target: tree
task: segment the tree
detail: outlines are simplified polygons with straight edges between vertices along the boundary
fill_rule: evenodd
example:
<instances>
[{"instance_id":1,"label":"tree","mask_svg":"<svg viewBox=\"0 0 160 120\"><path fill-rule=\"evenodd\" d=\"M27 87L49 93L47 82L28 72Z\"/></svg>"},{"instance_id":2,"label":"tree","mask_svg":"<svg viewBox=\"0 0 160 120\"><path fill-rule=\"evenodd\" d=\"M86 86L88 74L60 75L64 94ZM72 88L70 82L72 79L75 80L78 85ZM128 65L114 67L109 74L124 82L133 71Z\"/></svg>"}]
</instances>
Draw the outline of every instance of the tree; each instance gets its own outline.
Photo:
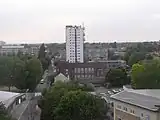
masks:
<instances>
[{"instance_id":1,"label":"tree","mask_svg":"<svg viewBox=\"0 0 160 120\"><path fill-rule=\"evenodd\" d=\"M103 104L99 100L99 98L94 97L84 92L86 89L84 86L80 86L79 84L71 82L67 83L60 82L56 82L52 88L46 92L43 98L40 102L40 108L42 109L41 118L43 120L58 120L62 118L65 120L67 119L66 117L69 117L73 120L75 120L71 118L77 114L76 112L74 115L74 110L77 111L81 110L81 112L79 114L81 118L82 119L84 119L84 120L90 117L96 118L97 117L101 115L104 116L102 115L103 111L103 107L101 105ZM70 109L68 108L72 108L75 107L74 109L69 110ZM68 109L66 112L64 112L63 111L66 109ZM60 112L62 112L62 114L60 116ZM66 114L68 114L67 116L65 117ZM94 120L92 119L87 119L90 120ZM80 119L80 118L76 118L76 119ZM73 105L70 104L74 103L73 104ZM77 106L74 105L78 104L77 105ZM62 107L65 106L65 108ZM94 113L96 112L97 114ZM68 98L68 102L67 100ZM83 116L84 118L82 118ZM69 113L70 112L72 113ZM90 116L91 115L93 116ZM68 111L68 113L67 112Z\"/></svg>"},{"instance_id":2,"label":"tree","mask_svg":"<svg viewBox=\"0 0 160 120\"><path fill-rule=\"evenodd\" d=\"M148 60L152 60L153 58L154 57L150 54L146 54L145 59Z\"/></svg>"},{"instance_id":3,"label":"tree","mask_svg":"<svg viewBox=\"0 0 160 120\"><path fill-rule=\"evenodd\" d=\"M19 75L15 80L14 82L16 87L19 89L23 90L24 89L30 89L28 90L33 91L37 85L40 81L42 73L43 69L42 71L42 66L40 62L37 58L33 58L28 60L25 62L25 66L24 64L20 70L19 68L19 70L21 74L19 74Z\"/></svg>"},{"instance_id":4,"label":"tree","mask_svg":"<svg viewBox=\"0 0 160 120\"><path fill-rule=\"evenodd\" d=\"M8 115L4 105L1 101L0 104L0 120L10 120L10 117Z\"/></svg>"},{"instance_id":5,"label":"tree","mask_svg":"<svg viewBox=\"0 0 160 120\"><path fill-rule=\"evenodd\" d=\"M39 55L38 53L38 58L41 62L43 69L44 70L48 69L48 67L50 63L51 59L48 59L50 58L46 56L46 54L45 49L46 51L44 43L40 46Z\"/></svg>"},{"instance_id":6,"label":"tree","mask_svg":"<svg viewBox=\"0 0 160 120\"><path fill-rule=\"evenodd\" d=\"M46 53L45 52L45 47L44 43L40 46L39 55L38 53L38 58L41 59L45 58Z\"/></svg>"},{"instance_id":7,"label":"tree","mask_svg":"<svg viewBox=\"0 0 160 120\"><path fill-rule=\"evenodd\" d=\"M13 57L5 56L1 56L0 59L0 64L1 72L0 70L1 81L1 85L9 86L8 87L10 92L10 88L13 84L13 79L14 73L13 72L15 68L14 67L14 58Z\"/></svg>"},{"instance_id":8,"label":"tree","mask_svg":"<svg viewBox=\"0 0 160 120\"><path fill-rule=\"evenodd\" d=\"M105 80L106 78L106 83L110 83L112 85L110 86L117 87L121 87L126 84L129 84L129 82L126 71L123 69L119 69L121 68L117 69L111 69L108 71Z\"/></svg>"},{"instance_id":9,"label":"tree","mask_svg":"<svg viewBox=\"0 0 160 120\"><path fill-rule=\"evenodd\" d=\"M1 79L0 81L0 85L7 86L8 86L10 92L10 87L13 86L17 87L17 88L22 90L24 89L28 89L33 90L35 87L39 82L41 77L42 71L42 66L40 62L37 58L33 58L29 59L28 58L24 59L24 61L19 58L20 57L12 56L1 56L0 59L0 75Z\"/></svg>"},{"instance_id":10,"label":"tree","mask_svg":"<svg viewBox=\"0 0 160 120\"><path fill-rule=\"evenodd\" d=\"M54 112L55 120L83 120L102 120L105 115L107 112L108 111L104 108L104 104L101 99L95 96L89 94L83 91L70 91L62 97L59 103Z\"/></svg>"},{"instance_id":11,"label":"tree","mask_svg":"<svg viewBox=\"0 0 160 120\"><path fill-rule=\"evenodd\" d=\"M145 53L141 52L133 52L135 53L131 53L133 54L129 57L128 64L131 66L136 63L138 63L140 61L145 59Z\"/></svg>"},{"instance_id":12,"label":"tree","mask_svg":"<svg viewBox=\"0 0 160 120\"><path fill-rule=\"evenodd\" d=\"M114 43L110 43L110 46L113 48L117 48L117 43L115 41Z\"/></svg>"},{"instance_id":13,"label":"tree","mask_svg":"<svg viewBox=\"0 0 160 120\"><path fill-rule=\"evenodd\" d=\"M131 77L132 87L138 89L159 89L160 87L160 60L151 60L146 62L146 61L139 63L133 65L132 68Z\"/></svg>"}]
</instances>

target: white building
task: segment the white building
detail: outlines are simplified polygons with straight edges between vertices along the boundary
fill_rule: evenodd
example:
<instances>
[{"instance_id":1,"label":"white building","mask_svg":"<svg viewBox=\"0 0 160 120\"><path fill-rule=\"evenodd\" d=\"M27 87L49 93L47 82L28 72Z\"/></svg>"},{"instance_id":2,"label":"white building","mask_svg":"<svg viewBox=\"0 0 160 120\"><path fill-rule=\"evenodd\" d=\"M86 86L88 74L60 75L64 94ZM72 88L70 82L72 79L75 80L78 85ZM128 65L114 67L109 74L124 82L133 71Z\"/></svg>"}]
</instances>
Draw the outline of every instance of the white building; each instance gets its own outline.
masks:
<instances>
[{"instance_id":1,"label":"white building","mask_svg":"<svg viewBox=\"0 0 160 120\"><path fill-rule=\"evenodd\" d=\"M82 63L84 62L84 34L85 36L84 31L84 27L80 26L66 26L66 61L70 62L71 63L79 62Z\"/></svg>"},{"instance_id":2,"label":"white building","mask_svg":"<svg viewBox=\"0 0 160 120\"><path fill-rule=\"evenodd\" d=\"M20 45L3 45L5 46L1 46L0 53L1 55L5 54L6 55L11 55L15 54L15 56L18 52L19 51L24 52L25 50L24 46Z\"/></svg>"}]
</instances>

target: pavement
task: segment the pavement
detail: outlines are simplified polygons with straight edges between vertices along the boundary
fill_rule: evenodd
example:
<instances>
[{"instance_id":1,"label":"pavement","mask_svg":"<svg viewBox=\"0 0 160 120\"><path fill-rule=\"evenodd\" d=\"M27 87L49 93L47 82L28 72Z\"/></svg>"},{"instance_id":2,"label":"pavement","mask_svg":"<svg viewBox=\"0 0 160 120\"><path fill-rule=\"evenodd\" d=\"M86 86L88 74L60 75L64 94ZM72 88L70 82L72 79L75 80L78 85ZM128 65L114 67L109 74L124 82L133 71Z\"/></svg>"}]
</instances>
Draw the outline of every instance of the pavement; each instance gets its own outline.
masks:
<instances>
[{"instance_id":1,"label":"pavement","mask_svg":"<svg viewBox=\"0 0 160 120\"><path fill-rule=\"evenodd\" d=\"M41 109L40 111L39 107L37 110L37 102L39 98L40 97L33 97L33 93L29 93L28 95L27 93L27 99L17 106L13 112L11 113L12 117L13 118L17 120L40 120Z\"/></svg>"},{"instance_id":2,"label":"pavement","mask_svg":"<svg viewBox=\"0 0 160 120\"><path fill-rule=\"evenodd\" d=\"M16 107L15 110L11 113L12 117L13 118L17 118L15 119L19 120L19 118L23 113L27 107L29 103L29 101L27 100L23 102L18 106L17 105L17 109Z\"/></svg>"},{"instance_id":3,"label":"pavement","mask_svg":"<svg viewBox=\"0 0 160 120\"><path fill-rule=\"evenodd\" d=\"M37 99L32 99L34 100L30 100L24 112L23 111L20 118L17 119L20 120L40 120L40 113L38 113L36 107L37 103Z\"/></svg>"}]
</instances>

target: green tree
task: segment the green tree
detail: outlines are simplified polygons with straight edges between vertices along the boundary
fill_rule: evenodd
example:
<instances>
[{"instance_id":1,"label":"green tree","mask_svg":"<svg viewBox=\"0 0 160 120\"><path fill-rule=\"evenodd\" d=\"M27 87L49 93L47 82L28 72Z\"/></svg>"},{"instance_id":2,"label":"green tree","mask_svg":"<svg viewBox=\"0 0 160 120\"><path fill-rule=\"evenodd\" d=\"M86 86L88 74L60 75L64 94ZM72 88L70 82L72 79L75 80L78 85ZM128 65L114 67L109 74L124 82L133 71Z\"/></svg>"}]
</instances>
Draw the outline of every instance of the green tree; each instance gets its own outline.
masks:
<instances>
[{"instance_id":1,"label":"green tree","mask_svg":"<svg viewBox=\"0 0 160 120\"><path fill-rule=\"evenodd\" d=\"M14 82L16 87L19 89L23 90L24 89L28 89L32 91L34 90L37 85L40 81L42 73L43 69L42 71L42 66L40 62L37 58L34 58L30 59L26 61L25 60L25 64L21 63L21 65L19 61L19 70L18 68L20 74L17 77Z\"/></svg>"},{"instance_id":2,"label":"green tree","mask_svg":"<svg viewBox=\"0 0 160 120\"><path fill-rule=\"evenodd\" d=\"M99 98L95 96L89 94L83 91L71 91L67 93L61 98L61 99L53 114L54 114L55 118L55 120L89 120L102 120L106 113L107 113L107 109L106 111L103 101Z\"/></svg>"},{"instance_id":3,"label":"green tree","mask_svg":"<svg viewBox=\"0 0 160 120\"><path fill-rule=\"evenodd\" d=\"M1 101L0 104L0 120L10 120L10 117L8 115L4 105Z\"/></svg>"},{"instance_id":4,"label":"green tree","mask_svg":"<svg viewBox=\"0 0 160 120\"><path fill-rule=\"evenodd\" d=\"M5 56L1 56L0 59L0 66L1 70L0 71L1 81L1 85L9 86L8 87L10 92L10 88L13 84L14 70L15 69L14 66L14 58L13 57Z\"/></svg>"},{"instance_id":5,"label":"green tree","mask_svg":"<svg viewBox=\"0 0 160 120\"><path fill-rule=\"evenodd\" d=\"M133 52L135 53L131 53L133 54L129 57L128 64L131 66L136 63L138 63L140 61L145 59L145 53L141 52Z\"/></svg>"},{"instance_id":6,"label":"green tree","mask_svg":"<svg viewBox=\"0 0 160 120\"><path fill-rule=\"evenodd\" d=\"M59 117L59 109L60 111L61 105L63 105L63 102L61 102L62 98L64 99L67 97L68 97L68 93L71 91L84 91L86 90L85 86L81 86L76 83L71 82L67 83L60 82L56 82L52 88L46 92L45 93L44 97L43 98L40 102L40 107L42 110L41 119L44 120L52 120L59 119L60 115ZM81 99L82 101L81 101L83 104L88 101L88 105L91 102L95 100L94 98L90 99L90 102L85 98L82 100L82 97ZM87 112L89 113L87 114L93 114L89 112L94 109L90 108L91 110ZM95 106L92 106L93 108L99 103L95 102L96 103ZM71 106L65 106L68 108ZM66 97L63 98L63 96L67 96ZM80 99L79 97L79 101L76 102L79 102L80 100ZM83 109L82 112L83 113L84 113ZM71 99L68 100L72 101ZM86 108L87 109L89 110L89 108ZM88 95L87 93L86 97ZM101 108L100 105L99 108ZM65 118L66 117L62 118L65 119ZM74 104L76 104L75 102ZM98 108L97 110L99 110ZM73 111L72 112L73 114ZM63 115L64 117L64 114Z\"/></svg>"},{"instance_id":7,"label":"green tree","mask_svg":"<svg viewBox=\"0 0 160 120\"><path fill-rule=\"evenodd\" d=\"M152 60L153 58L154 57L150 54L146 54L145 59L148 60Z\"/></svg>"},{"instance_id":8,"label":"green tree","mask_svg":"<svg viewBox=\"0 0 160 120\"><path fill-rule=\"evenodd\" d=\"M134 64L132 67L131 78L132 82L132 86L133 88L142 89L159 89L160 87L160 60L152 60L145 62L145 61L138 64Z\"/></svg>"},{"instance_id":9,"label":"green tree","mask_svg":"<svg viewBox=\"0 0 160 120\"><path fill-rule=\"evenodd\" d=\"M39 59L44 59L46 54L45 51L45 47L44 42L40 47L39 53L38 56Z\"/></svg>"},{"instance_id":10,"label":"green tree","mask_svg":"<svg viewBox=\"0 0 160 120\"><path fill-rule=\"evenodd\" d=\"M39 55L38 53L38 58L41 62L43 69L44 70L48 69L48 67L50 63L51 59L48 57L47 57L46 53L46 49L44 43L40 46Z\"/></svg>"},{"instance_id":11,"label":"green tree","mask_svg":"<svg viewBox=\"0 0 160 120\"><path fill-rule=\"evenodd\" d=\"M112 85L110 86L116 87L120 87L126 84L129 84L129 79L128 79L126 71L123 69L119 69L121 68L117 69L111 69L107 72L106 76L105 80L106 78L106 83L110 83Z\"/></svg>"}]
</instances>

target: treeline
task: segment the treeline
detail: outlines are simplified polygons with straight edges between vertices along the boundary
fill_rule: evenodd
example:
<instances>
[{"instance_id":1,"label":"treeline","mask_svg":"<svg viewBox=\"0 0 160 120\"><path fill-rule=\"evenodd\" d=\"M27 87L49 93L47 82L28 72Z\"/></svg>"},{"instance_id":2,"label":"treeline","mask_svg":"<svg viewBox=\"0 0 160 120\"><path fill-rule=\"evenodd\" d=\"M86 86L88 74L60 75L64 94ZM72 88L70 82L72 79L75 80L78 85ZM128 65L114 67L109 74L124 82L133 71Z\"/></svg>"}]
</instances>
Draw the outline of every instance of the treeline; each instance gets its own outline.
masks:
<instances>
[{"instance_id":1,"label":"treeline","mask_svg":"<svg viewBox=\"0 0 160 120\"><path fill-rule=\"evenodd\" d=\"M127 64L131 66L136 63L137 63L142 60L151 60L155 57L153 56L156 56L155 52L159 51L159 47L160 47L156 42L151 43L153 42L146 42L142 43L139 43L135 45L127 47L126 53L125 54L124 59L127 63Z\"/></svg>"},{"instance_id":2,"label":"treeline","mask_svg":"<svg viewBox=\"0 0 160 120\"><path fill-rule=\"evenodd\" d=\"M31 91L35 89L36 86L39 82L43 71L42 66L40 60L33 56L29 56L23 55L21 56L0 56L0 85L3 86L8 86L10 91L10 87L12 86L16 86L15 87L21 90L25 90L27 89L31 90Z\"/></svg>"}]
</instances>

